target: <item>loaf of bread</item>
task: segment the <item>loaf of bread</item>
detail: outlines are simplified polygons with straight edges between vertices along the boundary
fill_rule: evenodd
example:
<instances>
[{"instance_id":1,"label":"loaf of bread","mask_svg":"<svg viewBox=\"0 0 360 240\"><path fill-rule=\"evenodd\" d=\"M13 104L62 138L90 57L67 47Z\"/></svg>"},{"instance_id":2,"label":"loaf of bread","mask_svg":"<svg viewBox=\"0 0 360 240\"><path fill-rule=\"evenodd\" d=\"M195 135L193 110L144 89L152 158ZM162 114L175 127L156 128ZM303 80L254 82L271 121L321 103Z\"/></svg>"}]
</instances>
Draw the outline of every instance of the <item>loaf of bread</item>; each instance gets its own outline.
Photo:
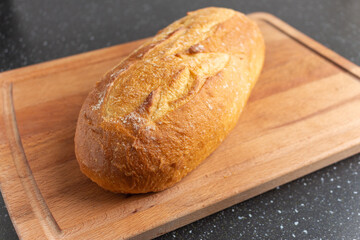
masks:
<instances>
[{"instance_id":1,"label":"loaf of bread","mask_svg":"<svg viewBox=\"0 0 360 240\"><path fill-rule=\"evenodd\" d=\"M141 193L161 191L177 183L214 151L236 124L262 68L264 57L264 43L262 35L255 23L242 14L230 9L210 7L191 12L185 17L169 25L123 60L114 68L108 72L89 94L84 103L80 112L75 137L75 152L81 171L93 181L105 189L120 193Z\"/></svg>"}]
</instances>

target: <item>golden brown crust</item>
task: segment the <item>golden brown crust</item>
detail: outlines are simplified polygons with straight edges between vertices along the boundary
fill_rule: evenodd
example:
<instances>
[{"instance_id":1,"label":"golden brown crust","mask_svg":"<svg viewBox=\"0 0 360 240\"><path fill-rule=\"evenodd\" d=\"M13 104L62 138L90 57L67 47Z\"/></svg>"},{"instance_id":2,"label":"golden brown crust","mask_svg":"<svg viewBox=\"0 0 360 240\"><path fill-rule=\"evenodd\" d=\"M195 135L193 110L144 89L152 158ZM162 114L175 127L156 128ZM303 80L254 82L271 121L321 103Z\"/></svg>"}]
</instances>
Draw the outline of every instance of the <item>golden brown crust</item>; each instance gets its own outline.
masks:
<instances>
[{"instance_id":1,"label":"golden brown crust","mask_svg":"<svg viewBox=\"0 0 360 240\"><path fill-rule=\"evenodd\" d=\"M197 166L219 145L235 125L262 68L264 57L264 42L257 25L240 13L229 9L219 8L205 8L190 13L185 17L173 23L161 31L152 39L143 45L108 73L104 77L89 94L80 111L75 138L75 152L82 172L102 187L113 192L130 193L139 193L160 191L169 187L179 181Z\"/></svg>"}]
</instances>

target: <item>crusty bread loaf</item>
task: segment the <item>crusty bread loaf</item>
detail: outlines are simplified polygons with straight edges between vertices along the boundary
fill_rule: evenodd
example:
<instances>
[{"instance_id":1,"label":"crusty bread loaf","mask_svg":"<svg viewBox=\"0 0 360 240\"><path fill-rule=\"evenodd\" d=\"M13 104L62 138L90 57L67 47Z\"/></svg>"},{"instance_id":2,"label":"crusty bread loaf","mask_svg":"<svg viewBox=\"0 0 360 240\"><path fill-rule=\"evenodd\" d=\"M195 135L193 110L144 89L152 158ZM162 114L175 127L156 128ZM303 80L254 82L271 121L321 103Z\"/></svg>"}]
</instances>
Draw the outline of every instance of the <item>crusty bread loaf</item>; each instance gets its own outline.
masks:
<instances>
[{"instance_id":1,"label":"crusty bread loaf","mask_svg":"<svg viewBox=\"0 0 360 240\"><path fill-rule=\"evenodd\" d=\"M236 123L262 68L264 57L264 41L256 24L241 13L228 9L211 7L191 12L185 17L173 23L161 31L153 38L145 43L104 76L87 97L80 112L75 137L75 152L82 172L100 186L110 191L124 193L140 193L161 191L175 184L195 168L212 152L216 149Z\"/></svg>"}]
</instances>

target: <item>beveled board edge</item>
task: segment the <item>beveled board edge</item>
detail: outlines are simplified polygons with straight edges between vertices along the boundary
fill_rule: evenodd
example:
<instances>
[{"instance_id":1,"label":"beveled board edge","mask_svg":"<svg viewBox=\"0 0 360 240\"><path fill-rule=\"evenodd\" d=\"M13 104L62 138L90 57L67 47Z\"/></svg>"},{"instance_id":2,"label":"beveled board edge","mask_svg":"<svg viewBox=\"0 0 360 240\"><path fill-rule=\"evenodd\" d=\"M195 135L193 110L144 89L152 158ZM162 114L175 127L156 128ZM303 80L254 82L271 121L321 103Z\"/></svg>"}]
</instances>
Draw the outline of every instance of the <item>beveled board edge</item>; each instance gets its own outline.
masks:
<instances>
[{"instance_id":1,"label":"beveled board edge","mask_svg":"<svg viewBox=\"0 0 360 240\"><path fill-rule=\"evenodd\" d=\"M6 161L7 168L0 167L0 184L3 196L16 230L20 238L25 238L22 231L35 232L45 238L52 239L75 239L77 236L68 235L63 233L52 216L41 194L33 177L22 147L21 139L18 133L16 122L16 118L12 100L12 82L19 81L26 81L22 77L26 75L30 77L39 76L44 69L47 73L56 72L56 67L65 65L67 69L79 67L84 63L75 64L71 64L74 60L79 59L87 55L96 56L98 52L102 52L106 51L110 53L116 49L126 49L126 43L118 46L97 50L82 54L31 66L6 72L0 74L0 78L2 89L1 93L3 101L2 112L3 117L1 125L4 130L3 137L7 138L9 151L0 161L2 163ZM164 222L155 228L142 233L135 233L131 236L123 236L138 239L146 239L161 235L169 231L173 230L228 207L272 189L279 185L284 184L357 153L360 151L360 146L353 144L350 148L342 149L330 156L325 156L315 164L306 166L265 183L247 191L243 192L221 201L216 202L189 214L181 217L171 222ZM260 12L247 15L254 19L261 20L266 22L296 41L314 52L348 73L360 80L360 68L354 64L293 28L277 18L270 14ZM14 218L12 212L12 201L25 201L25 199L15 199L8 194L12 190L6 187L6 178L11 179L17 178L21 184L21 188L27 195L27 200L31 206L31 217L35 219L36 225L32 225L32 229L24 229L19 226L18 219ZM98 61L95 56L94 62Z\"/></svg>"},{"instance_id":2,"label":"beveled board edge","mask_svg":"<svg viewBox=\"0 0 360 240\"><path fill-rule=\"evenodd\" d=\"M360 79L360 67L343 57L328 48L289 25L285 22L276 17L275 16L265 12L257 12L246 15L253 19L262 20L264 21L289 37L322 57L344 71L349 73L354 77Z\"/></svg>"},{"instance_id":3,"label":"beveled board edge","mask_svg":"<svg viewBox=\"0 0 360 240\"><path fill-rule=\"evenodd\" d=\"M15 110L13 100L13 82L4 81L2 84L3 106L3 117L5 133L10 148L14 166L18 176L13 176L19 178L23 189L27 195L30 204L37 219L42 227L43 233L48 239L54 239L54 236L61 236L62 232L52 215L38 187L31 170L25 153L23 147L17 124ZM7 194L6 189L2 189L2 193L6 200ZM18 231L21 229L16 229L18 234L21 236ZM13 217L11 221L14 221Z\"/></svg>"}]
</instances>

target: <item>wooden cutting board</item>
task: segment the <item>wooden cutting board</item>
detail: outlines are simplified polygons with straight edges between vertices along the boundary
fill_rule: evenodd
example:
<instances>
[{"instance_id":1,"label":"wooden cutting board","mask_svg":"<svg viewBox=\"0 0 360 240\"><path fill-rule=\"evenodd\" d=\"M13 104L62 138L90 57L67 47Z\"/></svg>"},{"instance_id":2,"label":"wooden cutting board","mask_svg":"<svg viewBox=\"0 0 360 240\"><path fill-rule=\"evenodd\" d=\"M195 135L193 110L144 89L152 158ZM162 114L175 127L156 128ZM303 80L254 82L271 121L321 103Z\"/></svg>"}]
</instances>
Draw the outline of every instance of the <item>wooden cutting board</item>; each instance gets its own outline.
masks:
<instances>
[{"instance_id":1,"label":"wooden cutting board","mask_svg":"<svg viewBox=\"0 0 360 240\"><path fill-rule=\"evenodd\" d=\"M2 89L0 151L0 175L1 189L16 230L21 239L119 239L128 238L145 239L157 236L240 202L359 152L360 144L360 68L272 16L264 13L256 13L249 16L258 22L266 41L266 61L261 77L252 94L248 104L236 127L218 149L195 170L174 187L159 193L132 195L113 194L103 190L82 175L75 160L73 139L78 113L82 103L90 89L103 74L145 40L141 40L20 69L1 73Z\"/></svg>"}]
</instances>

